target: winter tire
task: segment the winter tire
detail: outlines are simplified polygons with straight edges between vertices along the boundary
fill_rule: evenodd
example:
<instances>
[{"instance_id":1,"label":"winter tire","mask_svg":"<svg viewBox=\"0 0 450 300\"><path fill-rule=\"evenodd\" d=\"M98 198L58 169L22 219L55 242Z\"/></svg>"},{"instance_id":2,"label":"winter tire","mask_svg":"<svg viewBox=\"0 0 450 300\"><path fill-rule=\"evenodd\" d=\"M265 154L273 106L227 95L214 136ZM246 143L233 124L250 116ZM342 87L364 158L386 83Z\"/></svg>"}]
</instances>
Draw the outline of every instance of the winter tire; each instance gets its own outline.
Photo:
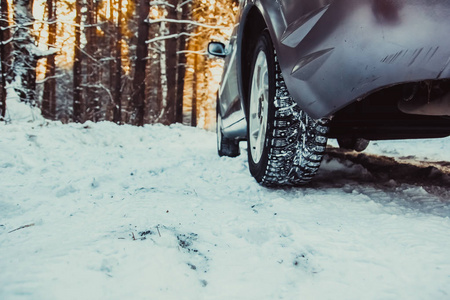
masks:
<instances>
[{"instance_id":1,"label":"winter tire","mask_svg":"<svg viewBox=\"0 0 450 300\"><path fill-rule=\"evenodd\" d=\"M249 87L248 126L248 154L249 168L252 175L258 182L266 186L295 185L304 184L310 181L316 173L319 167L326 148L327 139L326 135L328 131L327 120L314 120L301 110L290 96L285 84L268 31L264 30L261 34L254 51Z\"/></svg>"}]
</instances>

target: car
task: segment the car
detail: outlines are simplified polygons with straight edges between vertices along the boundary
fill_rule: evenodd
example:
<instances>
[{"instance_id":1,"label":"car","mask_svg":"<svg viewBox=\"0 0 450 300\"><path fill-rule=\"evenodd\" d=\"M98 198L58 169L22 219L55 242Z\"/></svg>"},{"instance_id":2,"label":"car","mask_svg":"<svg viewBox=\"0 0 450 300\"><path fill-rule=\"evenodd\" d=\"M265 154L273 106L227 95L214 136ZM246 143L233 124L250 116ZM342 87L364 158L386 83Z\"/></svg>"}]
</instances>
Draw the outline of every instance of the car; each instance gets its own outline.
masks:
<instances>
[{"instance_id":1,"label":"car","mask_svg":"<svg viewBox=\"0 0 450 300\"><path fill-rule=\"evenodd\" d=\"M300 185L310 182L319 168L329 138L336 138L340 147L358 151L364 150L370 140L428 138L447 137L450 133L450 0L240 0L236 24L228 44L212 41L208 45L208 54L224 59L224 69L217 97L217 142L219 155L233 157L240 155L239 142L246 140L249 170L256 181L266 186Z\"/></svg>"}]
</instances>

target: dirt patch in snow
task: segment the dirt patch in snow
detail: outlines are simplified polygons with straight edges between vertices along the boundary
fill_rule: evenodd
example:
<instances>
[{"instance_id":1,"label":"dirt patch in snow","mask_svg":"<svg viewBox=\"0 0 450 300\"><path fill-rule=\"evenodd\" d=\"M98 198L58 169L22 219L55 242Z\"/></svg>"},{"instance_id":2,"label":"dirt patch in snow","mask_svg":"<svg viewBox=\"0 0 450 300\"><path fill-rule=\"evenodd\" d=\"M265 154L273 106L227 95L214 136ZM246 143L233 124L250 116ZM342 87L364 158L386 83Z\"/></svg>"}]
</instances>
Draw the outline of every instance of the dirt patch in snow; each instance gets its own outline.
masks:
<instances>
[{"instance_id":1,"label":"dirt patch in snow","mask_svg":"<svg viewBox=\"0 0 450 300\"><path fill-rule=\"evenodd\" d=\"M435 162L414 160L414 157L407 157L395 158L351 151L348 151L337 148L328 148L325 160L330 159L336 159L340 161L348 161L362 166L367 170L378 180L382 181L395 180L396 182L414 184L450 187L450 162Z\"/></svg>"}]
</instances>

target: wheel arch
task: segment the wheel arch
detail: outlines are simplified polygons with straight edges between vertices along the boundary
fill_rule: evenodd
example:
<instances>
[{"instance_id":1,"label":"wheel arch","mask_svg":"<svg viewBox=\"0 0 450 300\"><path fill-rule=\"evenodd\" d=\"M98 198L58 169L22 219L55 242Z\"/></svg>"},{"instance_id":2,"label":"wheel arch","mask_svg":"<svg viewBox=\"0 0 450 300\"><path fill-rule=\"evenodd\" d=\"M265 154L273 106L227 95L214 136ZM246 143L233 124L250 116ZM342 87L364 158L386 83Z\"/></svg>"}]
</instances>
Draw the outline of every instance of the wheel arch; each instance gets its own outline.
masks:
<instances>
[{"instance_id":1,"label":"wheel arch","mask_svg":"<svg viewBox=\"0 0 450 300\"><path fill-rule=\"evenodd\" d=\"M251 69L253 50L256 45L260 34L267 26L262 14L258 7L255 5L247 5L242 14L241 21L241 26L238 27L240 31L238 35L237 46L239 50L237 57L237 70L239 85L239 93L241 96L242 107L243 107L246 118L248 117L249 100L248 99Z\"/></svg>"}]
</instances>

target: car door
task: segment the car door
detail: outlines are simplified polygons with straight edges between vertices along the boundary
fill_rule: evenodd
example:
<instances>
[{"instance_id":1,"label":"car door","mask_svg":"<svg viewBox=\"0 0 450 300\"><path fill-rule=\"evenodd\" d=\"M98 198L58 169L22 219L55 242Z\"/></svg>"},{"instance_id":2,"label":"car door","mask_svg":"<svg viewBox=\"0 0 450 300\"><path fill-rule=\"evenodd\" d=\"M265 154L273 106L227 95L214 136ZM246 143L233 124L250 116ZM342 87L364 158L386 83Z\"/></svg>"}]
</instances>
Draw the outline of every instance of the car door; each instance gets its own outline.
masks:
<instances>
[{"instance_id":1,"label":"car door","mask_svg":"<svg viewBox=\"0 0 450 300\"><path fill-rule=\"evenodd\" d=\"M222 118L222 126L226 135L231 131L238 131L238 136L245 136L246 133L243 126L234 126L238 128L228 128L238 123L245 123L245 115L241 103L241 99L239 94L238 75L237 57L238 51L238 47L237 43L239 27L239 19L243 9L244 4L241 0L237 19L233 31L228 44L226 47L226 55L224 64L224 68L222 76L221 83L218 93L219 100L217 104L219 105L218 110Z\"/></svg>"}]
</instances>

